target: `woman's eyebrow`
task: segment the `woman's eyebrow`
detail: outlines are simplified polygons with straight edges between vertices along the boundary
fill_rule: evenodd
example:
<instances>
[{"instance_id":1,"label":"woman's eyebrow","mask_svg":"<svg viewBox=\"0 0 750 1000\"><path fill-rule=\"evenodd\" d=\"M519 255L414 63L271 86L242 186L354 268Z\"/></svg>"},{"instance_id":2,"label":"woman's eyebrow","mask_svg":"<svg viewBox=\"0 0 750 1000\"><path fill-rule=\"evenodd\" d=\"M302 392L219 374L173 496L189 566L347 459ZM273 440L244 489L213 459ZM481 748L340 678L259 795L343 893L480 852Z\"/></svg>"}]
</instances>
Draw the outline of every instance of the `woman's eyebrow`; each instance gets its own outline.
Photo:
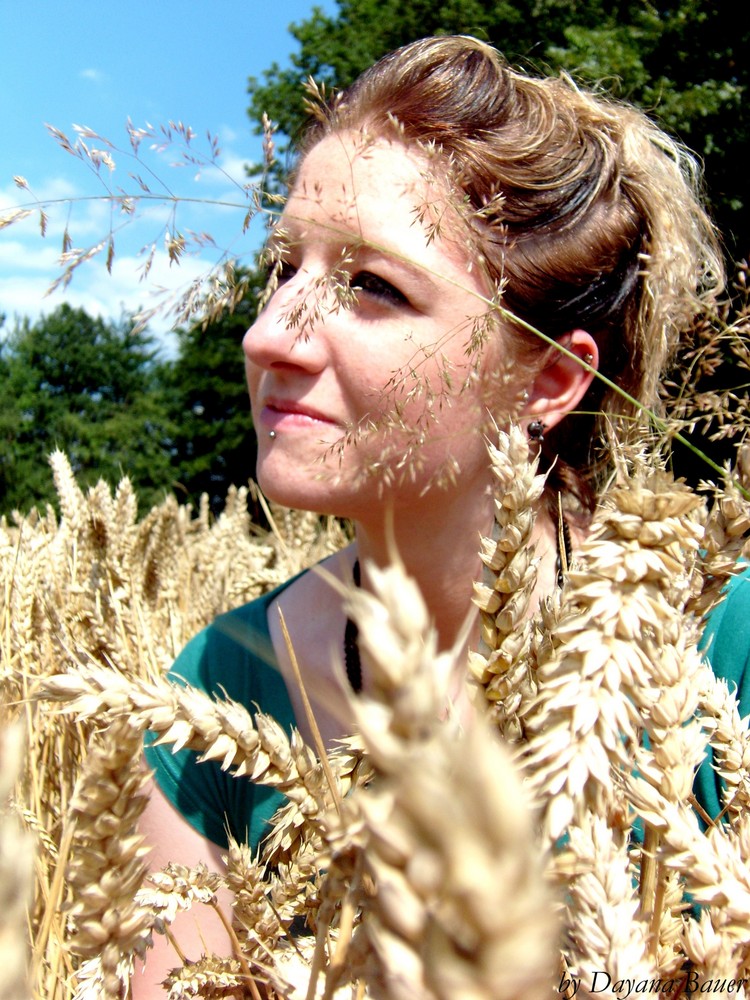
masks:
<instances>
[{"instance_id":1,"label":"woman's eyebrow","mask_svg":"<svg viewBox=\"0 0 750 1000\"><path fill-rule=\"evenodd\" d=\"M427 265L421 265L412 260L396 247L390 247L376 239L369 240L334 225L328 226L322 225L316 220L309 220L294 216L280 218L277 227L271 233L266 241L265 252L271 255L272 259L283 259L296 245L309 238L311 230L322 229L330 242L341 242L347 249L363 258L384 258L402 271L407 273L410 279L424 288L427 295L440 294L444 287L443 282L456 283L451 279L445 278ZM351 243L345 238L354 236Z\"/></svg>"},{"instance_id":2,"label":"woman's eyebrow","mask_svg":"<svg viewBox=\"0 0 750 1000\"><path fill-rule=\"evenodd\" d=\"M407 272L413 280L427 285L429 290L437 292L439 288L438 280L440 276L434 275L428 267L416 264L395 248L389 248L373 241L359 239L347 248L363 258L383 258ZM284 227L269 235L263 251L273 259L280 258L293 249L294 245L301 242L308 233L307 229L292 232L290 227Z\"/></svg>"},{"instance_id":3,"label":"woman's eyebrow","mask_svg":"<svg viewBox=\"0 0 750 1000\"><path fill-rule=\"evenodd\" d=\"M436 280L441 276L432 267L426 264L422 265L395 246L390 246L376 239L369 240L359 239L351 246L350 250L363 260L370 258L383 259L405 271L416 280L425 281L435 288L437 287Z\"/></svg>"},{"instance_id":4,"label":"woman's eyebrow","mask_svg":"<svg viewBox=\"0 0 750 1000\"><path fill-rule=\"evenodd\" d=\"M441 294L445 289L445 282L455 284L455 280L445 277L427 265L421 265L407 257L399 250L386 247L376 243L370 244L363 243L361 249L362 256L366 258L367 252L379 257L383 257L408 274L411 279L424 287L427 294Z\"/></svg>"},{"instance_id":5,"label":"woman's eyebrow","mask_svg":"<svg viewBox=\"0 0 750 1000\"><path fill-rule=\"evenodd\" d=\"M393 261L399 268L407 272L414 281L427 286L428 291L437 293L439 289L438 281L439 275L435 275L430 269L418 265L401 256L386 251L384 254L388 259Z\"/></svg>"}]
</instances>

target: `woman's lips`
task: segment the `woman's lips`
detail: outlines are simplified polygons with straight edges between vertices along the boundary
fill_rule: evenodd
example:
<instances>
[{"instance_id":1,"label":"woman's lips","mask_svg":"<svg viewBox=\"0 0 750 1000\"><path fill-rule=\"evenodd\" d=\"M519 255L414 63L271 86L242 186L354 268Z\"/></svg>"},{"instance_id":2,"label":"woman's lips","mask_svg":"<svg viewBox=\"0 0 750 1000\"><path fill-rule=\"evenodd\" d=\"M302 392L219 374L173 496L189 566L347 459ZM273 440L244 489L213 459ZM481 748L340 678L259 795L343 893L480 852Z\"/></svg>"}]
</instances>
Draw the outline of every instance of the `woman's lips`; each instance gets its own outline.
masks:
<instances>
[{"instance_id":1,"label":"woman's lips","mask_svg":"<svg viewBox=\"0 0 750 1000\"><path fill-rule=\"evenodd\" d=\"M329 426L338 426L336 421L313 408L300 404L278 400L267 400L261 411L260 422L266 430L290 429L297 428Z\"/></svg>"}]
</instances>

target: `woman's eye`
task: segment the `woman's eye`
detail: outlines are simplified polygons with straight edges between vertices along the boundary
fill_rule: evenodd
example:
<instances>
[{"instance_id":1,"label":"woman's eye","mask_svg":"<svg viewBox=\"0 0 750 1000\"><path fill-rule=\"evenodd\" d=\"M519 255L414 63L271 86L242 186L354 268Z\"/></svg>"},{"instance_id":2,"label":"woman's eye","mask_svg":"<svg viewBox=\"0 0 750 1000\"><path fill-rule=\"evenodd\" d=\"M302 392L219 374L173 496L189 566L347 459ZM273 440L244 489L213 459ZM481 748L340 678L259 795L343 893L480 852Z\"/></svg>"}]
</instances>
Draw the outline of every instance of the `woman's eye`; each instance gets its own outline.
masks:
<instances>
[{"instance_id":1,"label":"woman's eye","mask_svg":"<svg viewBox=\"0 0 750 1000\"><path fill-rule=\"evenodd\" d=\"M350 288L355 291L359 291L392 304L401 304L409 302L401 291L388 281L369 271L361 271L354 275L350 282Z\"/></svg>"}]
</instances>

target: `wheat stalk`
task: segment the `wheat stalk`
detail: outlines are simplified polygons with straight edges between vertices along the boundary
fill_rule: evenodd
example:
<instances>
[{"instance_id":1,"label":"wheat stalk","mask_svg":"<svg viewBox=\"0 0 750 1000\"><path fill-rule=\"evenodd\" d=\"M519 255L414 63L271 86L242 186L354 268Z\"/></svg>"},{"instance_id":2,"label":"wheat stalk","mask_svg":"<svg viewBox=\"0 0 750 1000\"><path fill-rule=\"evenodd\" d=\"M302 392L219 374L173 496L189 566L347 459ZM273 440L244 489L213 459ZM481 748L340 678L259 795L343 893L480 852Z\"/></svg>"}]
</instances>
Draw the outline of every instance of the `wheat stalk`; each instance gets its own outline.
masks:
<instances>
[{"instance_id":1,"label":"wheat stalk","mask_svg":"<svg viewBox=\"0 0 750 1000\"><path fill-rule=\"evenodd\" d=\"M16 815L17 804L13 802L13 791L22 766L24 734L21 725L6 728L0 735L0 950L3 960L0 966L0 1000L14 1000L29 994L29 951L25 933L26 914L31 901L34 853L34 840L25 832Z\"/></svg>"},{"instance_id":2,"label":"wheat stalk","mask_svg":"<svg viewBox=\"0 0 750 1000\"><path fill-rule=\"evenodd\" d=\"M746 972L748 905L747 734L733 699L699 662L697 617L716 600L748 521L743 496L729 487L708 513L699 497L661 475L619 473L556 605L528 623L525 592L534 571L526 551L538 477L511 431L496 449L499 507L497 536L481 548L487 571L483 625L488 648L475 666L497 711L492 717L508 736L531 739L517 749L549 834L538 844L511 765L479 718L459 720L446 704L447 679L465 670L456 650L440 654L420 596L397 569L367 572L374 591L351 594L349 608L359 625L368 686L351 705L361 733L332 755L335 795L315 754L268 719L167 683L161 671L191 632L234 602L250 599L301 566L300 548L318 554L343 538L305 516L273 511L275 532L257 536L249 524L242 490L231 495L224 518L211 523L205 505L195 515L171 502L138 523L131 488L79 490L62 457L55 460L63 514L32 515L0 525L4 718L25 717L29 748L17 794L18 815L40 833L36 900L32 912L34 996L52 1000L103 995L104 958L74 955L65 920L76 920L83 952L108 930L113 897L105 892L92 837L108 811L103 792L78 795L94 774L115 774L113 739L122 725L136 747L147 725L163 741L186 746L289 793L260 860L235 844L225 873L169 868L138 894L121 875L122 909L163 930L178 906L214 905L218 885L231 887L239 952L235 965L211 956L173 975L172 996L226 995L259 979L282 997L350 996L359 991L382 997L533 996L554 986L555 904L541 883L543 867L567 888L560 911L568 976L591 985L590 970L704 984ZM688 802L692 772L709 739L725 786L726 826L703 833ZM107 987L114 996L128 977L130 940L119 953L108 938ZM137 784L126 767L119 778L93 781L94 790ZM643 849L630 837L634 811L644 818L648 833ZM294 941L298 918L305 917L314 936ZM697 918L684 909L686 892L705 907ZM78 826L90 837L92 864L82 864L89 841L73 838ZM75 894L74 910L63 920L58 907ZM121 836L124 856L136 842Z\"/></svg>"}]
</instances>

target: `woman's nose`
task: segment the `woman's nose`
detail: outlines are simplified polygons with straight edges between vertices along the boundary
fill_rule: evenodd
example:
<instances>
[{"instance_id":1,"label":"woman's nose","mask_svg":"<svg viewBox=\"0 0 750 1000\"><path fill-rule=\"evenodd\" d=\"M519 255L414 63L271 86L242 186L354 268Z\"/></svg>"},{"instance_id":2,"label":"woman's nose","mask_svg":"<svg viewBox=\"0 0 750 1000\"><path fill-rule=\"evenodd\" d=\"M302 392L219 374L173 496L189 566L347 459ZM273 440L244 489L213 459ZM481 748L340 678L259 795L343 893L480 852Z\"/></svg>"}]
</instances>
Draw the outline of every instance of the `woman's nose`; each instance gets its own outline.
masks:
<instances>
[{"instance_id":1,"label":"woman's nose","mask_svg":"<svg viewBox=\"0 0 750 1000\"><path fill-rule=\"evenodd\" d=\"M293 278L285 282L276 290L243 338L243 349L248 362L266 369L291 366L311 370L319 370L324 366L326 358L325 331L327 319L326 298L323 285L299 270Z\"/></svg>"}]
</instances>

